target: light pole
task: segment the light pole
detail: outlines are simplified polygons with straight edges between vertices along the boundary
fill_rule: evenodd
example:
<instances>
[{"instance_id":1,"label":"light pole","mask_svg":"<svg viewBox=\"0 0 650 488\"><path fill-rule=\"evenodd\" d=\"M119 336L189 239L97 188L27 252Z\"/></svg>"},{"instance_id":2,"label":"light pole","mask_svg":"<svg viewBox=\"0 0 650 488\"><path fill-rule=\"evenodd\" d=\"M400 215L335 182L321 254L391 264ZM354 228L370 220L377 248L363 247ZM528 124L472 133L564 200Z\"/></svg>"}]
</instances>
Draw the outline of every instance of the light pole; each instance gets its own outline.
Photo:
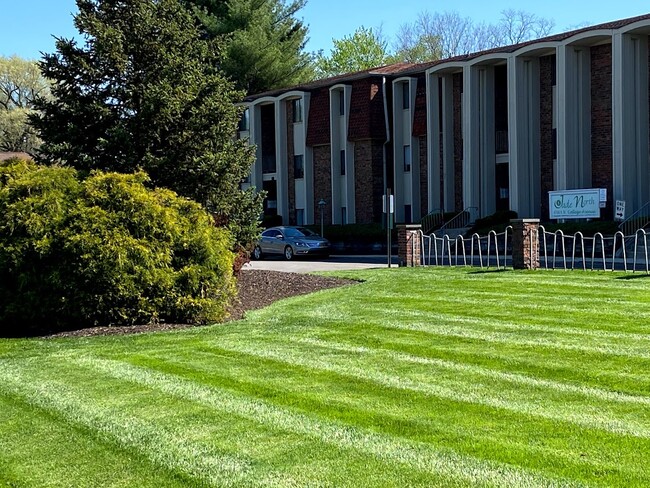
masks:
<instances>
[{"instance_id":1,"label":"light pole","mask_svg":"<svg viewBox=\"0 0 650 488\"><path fill-rule=\"evenodd\" d=\"M320 213L321 233L321 237L324 237L324 208L326 204L326 200L322 199L318 202Z\"/></svg>"}]
</instances>

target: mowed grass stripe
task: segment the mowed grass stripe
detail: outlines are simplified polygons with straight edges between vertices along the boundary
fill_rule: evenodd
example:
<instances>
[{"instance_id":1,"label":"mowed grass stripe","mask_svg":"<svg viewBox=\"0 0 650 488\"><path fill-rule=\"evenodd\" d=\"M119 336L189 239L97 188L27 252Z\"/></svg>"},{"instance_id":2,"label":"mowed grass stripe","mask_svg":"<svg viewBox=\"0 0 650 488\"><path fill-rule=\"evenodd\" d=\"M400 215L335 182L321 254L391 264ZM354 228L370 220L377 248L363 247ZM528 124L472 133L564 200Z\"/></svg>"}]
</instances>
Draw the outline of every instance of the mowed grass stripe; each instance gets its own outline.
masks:
<instances>
[{"instance_id":1,"label":"mowed grass stripe","mask_svg":"<svg viewBox=\"0 0 650 488\"><path fill-rule=\"evenodd\" d=\"M383 366L380 371L372 366L372 362L352 361L345 357L332 356L330 361L323 355L308 354L306 350L300 350L291 343L280 345L276 343L256 344L214 343L215 352L219 350L241 353L256 357L270 359L289 365L296 365L334 373L371 382L384 387L416 392L454 401L483 405L530 416L571 423L620 435L632 436L646 439L650 438L650 425L639 421L636 413L639 409L624 415L632 418L617 418L602 411L595 405L580 405L574 409L569 409L560 401L540 403L538 398L531 398L532 390L524 390L497 385L478 383L453 379L444 382L432 375L428 378L421 374L412 379L405 375L401 375L392 368Z\"/></svg>"},{"instance_id":2,"label":"mowed grass stripe","mask_svg":"<svg viewBox=\"0 0 650 488\"><path fill-rule=\"evenodd\" d=\"M51 412L54 425L77 430L101 446L114 446L116 459L140 459L141 472L165 466L173 486L176 473L192 487L230 483L227 473L208 477L199 462L194 465L202 477L175 461L178 449L232 458L241 464L240 486L530 486L569 485L644 487L650 482L650 410L646 402L650 394L647 311L650 300L650 279L620 280L611 273L479 273L462 269L398 269L340 273L366 282L358 286L290 299L249 314L246 320L221 326L149 335L53 341L0 341L0 361L7 361L5 373L16 378L10 388L0 373L0 402L16 406L10 425L0 425L0 445L11 449L19 438L21 411ZM30 467L57 463L54 453L27 447L56 442L56 437L41 436L22 440L34 460L0 453L0 479L5 472L15 486L43 486L28 475ZM159 447L154 442L130 444L91 423L93 413L109 417L103 420L118 429L132 420L154 429L169 462L147 453ZM69 472L69 486L102 485L103 467L97 466L98 479ZM42 389L69 410L38 405ZM79 451L79 462L98 465L89 446L86 453ZM161 433L182 438L186 443L167 446ZM272 411L268 418L247 407L249 402ZM224 394L241 403L218 406ZM343 431L331 436L326 427ZM448 464L437 472L435 462ZM89 420L85 423L74 420L75 415ZM302 416L314 423L299 424Z\"/></svg>"},{"instance_id":3,"label":"mowed grass stripe","mask_svg":"<svg viewBox=\"0 0 650 488\"><path fill-rule=\"evenodd\" d=\"M342 425L291 411L258 399L251 399L234 395L225 391L202 386L177 376L156 372L122 362L86 356L70 359L71 362L88 367L95 372L156 389L168 395L196 402L209 407L262 423L279 430L287 430L317 439L324 443L351 450L367 453L386 461L406 464L411 468L451 478L469 481L473 484L493 486L585 486L565 479L553 479L539 474L497 463L488 462L448 450L436 450L430 445L363 431L349 425Z\"/></svg>"},{"instance_id":4,"label":"mowed grass stripe","mask_svg":"<svg viewBox=\"0 0 650 488\"><path fill-rule=\"evenodd\" d=\"M475 366L506 373L510 372L532 377L623 394L642 398L650 396L650 379L646 372L650 366L650 361L637 358L633 359L619 356L587 355L577 351L564 351L560 354L549 354L547 348L536 348L514 344L490 343L469 339L458 339L452 336L432 336L424 332L396 329L391 329L389 333L377 327L360 327L353 329L334 328L305 338L344 343L356 347L368 347L379 348L421 357L436 358L470 366Z\"/></svg>"},{"instance_id":5,"label":"mowed grass stripe","mask_svg":"<svg viewBox=\"0 0 650 488\"><path fill-rule=\"evenodd\" d=\"M619 403L629 403L650 406L650 396L633 395L597 388L555 381L521 374L509 373L469 364L396 352L388 349L353 346L336 342L310 338L297 339L300 343L347 353L386 357L396 361L410 363L426 365L457 372L461 371L493 379L536 388L545 388L563 393L568 393L601 400Z\"/></svg>"},{"instance_id":6,"label":"mowed grass stripe","mask_svg":"<svg viewBox=\"0 0 650 488\"><path fill-rule=\"evenodd\" d=\"M531 326L504 321L487 319L480 319L458 315L417 311L409 312L398 312L390 310L379 316L365 318L364 323L368 326L380 327L386 329L399 329L423 332L433 336L446 336L479 340L496 343L507 343L525 346L541 346L572 351L650 360L650 335L634 334L627 336L623 333L608 337L608 333L588 332L581 336L579 330L558 327L557 333L554 327ZM331 326L342 326L342 318L330 313L325 309L309 315L312 319L327 323Z\"/></svg>"},{"instance_id":7,"label":"mowed grass stripe","mask_svg":"<svg viewBox=\"0 0 650 488\"><path fill-rule=\"evenodd\" d=\"M92 402L84 398L84 392L72 388L61 381L45 380L26 374L25 370L18 372L15 364L3 360L0 364L0 392L6 391L24 398L27 403L48 411L57 412L70 423L78 424L109 438L128 448L135 448L138 452L147 456L153 462L166 469L179 470L195 478L213 485L224 486L240 486L250 480L246 474L250 469L250 464L244 459L234 456L209 450L162 428L154 422L103 406L98 402Z\"/></svg>"},{"instance_id":8,"label":"mowed grass stripe","mask_svg":"<svg viewBox=\"0 0 650 488\"><path fill-rule=\"evenodd\" d=\"M637 465L638 457L630 453L646 452L650 447L647 439L619 435L599 430L585 429L576 424L568 424L473 404L456 402L415 392L384 387L358 378L212 348L204 350L199 344L171 358L165 351L137 357L137 364L170 374L177 375L220 389L226 388L239 394L263 398L274 404L308 413L315 412L320 417L395 436L451 449L473 457L494 460L552 476L571 477L579 473L582 480L597 481L606 474L608 480L617 480L625 486L632 486L629 480L648 479L647 473ZM616 463L607 453L618 452ZM574 456L575 452L584 453L579 457Z\"/></svg>"},{"instance_id":9,"label":"mowed grass stripe","mask_svg":"<svg viewBox=\"0 0 650 488\"><path fill-rule=\"evenodd\" d=\"M605 342L598 344L591 345L588 339L581 341L577 336L573 341L560 337L553 337L551 330L546 334L533 337L521 336L513 333L478 329L470 327L476 324L471 321L465 321L461 316L446 322L415 321L393 320L386 319L383 323L375 322L371 325L387 329L397 329L424 332L432 336L446 336L467 339L471 339L494 343L510 344L538 348L542 347L553 350L562 350L609 356L615 356L646 360L650 360L650 350L644 345L630 345L626 346L618 344L609 345Z\"/></svg>"}]
</instances>

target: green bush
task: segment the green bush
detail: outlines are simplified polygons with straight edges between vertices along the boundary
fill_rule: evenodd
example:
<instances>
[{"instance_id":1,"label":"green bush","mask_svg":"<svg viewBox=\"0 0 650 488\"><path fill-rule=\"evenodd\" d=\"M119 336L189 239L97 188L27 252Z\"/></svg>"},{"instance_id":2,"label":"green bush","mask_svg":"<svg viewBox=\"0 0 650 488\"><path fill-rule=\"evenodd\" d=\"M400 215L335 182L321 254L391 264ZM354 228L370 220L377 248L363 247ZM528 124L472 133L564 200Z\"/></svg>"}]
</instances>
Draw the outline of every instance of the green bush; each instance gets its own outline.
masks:
<instances>
[{"instance_id":1,"label":"green bush","mask_svg":"<svg viewBox=\"0 0 650 488\"><path fill-rule=\"evenodd\" d=\"M218 321L225 316L227 306L234 293L232 238L228 231L215 227L210 217L199 204L179 197L169 190L146 188L148 178L143 172L132 175L96 172L82 181L74 169L38 166L24 161L13 160L0 165L0 277L0 330L26 332L30 328L41 330L58 330L98 325L125 325L163 321L198 323Z\"/></svg>"}]
</instances>

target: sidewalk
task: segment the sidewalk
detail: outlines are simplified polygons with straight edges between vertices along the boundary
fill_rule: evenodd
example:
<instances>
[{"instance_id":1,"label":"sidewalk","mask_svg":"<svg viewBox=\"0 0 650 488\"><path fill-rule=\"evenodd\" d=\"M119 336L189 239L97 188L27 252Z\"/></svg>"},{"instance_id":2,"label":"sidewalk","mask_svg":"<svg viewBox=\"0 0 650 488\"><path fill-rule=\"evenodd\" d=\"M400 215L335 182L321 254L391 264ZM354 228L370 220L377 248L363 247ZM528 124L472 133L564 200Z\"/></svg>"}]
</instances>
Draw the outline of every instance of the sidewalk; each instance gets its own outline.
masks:
<instances>
[{"instance_id":1,"label":"sidewalk","mask_svg":"<svg viewBox=\"0 0 650 488\"><path fill-rule=\"evenodd\" d=\"M312 259L308 260L303 258L290 261L286 261L281 257L272 257L257 261L252 261L248 264L244 266L243 270L250 269L266 270L299 273L306 273L318 271L351 270L358 269L379 268L383 268L387 267L387 255L334 255L327 259ZM398 260L396 256L392 256L392 266L397 267Z\"/></svg>"}]
</instances>

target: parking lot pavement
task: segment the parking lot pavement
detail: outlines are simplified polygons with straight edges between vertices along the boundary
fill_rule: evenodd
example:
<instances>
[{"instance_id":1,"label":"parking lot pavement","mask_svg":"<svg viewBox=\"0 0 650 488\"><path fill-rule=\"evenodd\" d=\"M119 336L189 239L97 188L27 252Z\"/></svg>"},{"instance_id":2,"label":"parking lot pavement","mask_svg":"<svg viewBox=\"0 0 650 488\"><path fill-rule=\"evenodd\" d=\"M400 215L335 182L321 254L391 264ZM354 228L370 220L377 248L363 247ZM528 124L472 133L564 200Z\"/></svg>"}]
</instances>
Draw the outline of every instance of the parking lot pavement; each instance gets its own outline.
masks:
<instances>
[{"instance_id":1,"label":"parking lot pavement","mask_svg":"<svg viewBox=\"0 0 650 488\"><path fill-rule=\"evenodd\" d=\"M383 268L387 267L387 256L383 255L366 255L362 256L346 255L336 255L326 259L309 259L301 258L290 261L286 261L281 257L272 257L257 261L252 261L242 269L254 269L278 271L284 272L305 273L320 271L349 270L357 269L378 268ZM392 256L392 266L397 266L397 256Z\"/></svg>"}]
</instances>

